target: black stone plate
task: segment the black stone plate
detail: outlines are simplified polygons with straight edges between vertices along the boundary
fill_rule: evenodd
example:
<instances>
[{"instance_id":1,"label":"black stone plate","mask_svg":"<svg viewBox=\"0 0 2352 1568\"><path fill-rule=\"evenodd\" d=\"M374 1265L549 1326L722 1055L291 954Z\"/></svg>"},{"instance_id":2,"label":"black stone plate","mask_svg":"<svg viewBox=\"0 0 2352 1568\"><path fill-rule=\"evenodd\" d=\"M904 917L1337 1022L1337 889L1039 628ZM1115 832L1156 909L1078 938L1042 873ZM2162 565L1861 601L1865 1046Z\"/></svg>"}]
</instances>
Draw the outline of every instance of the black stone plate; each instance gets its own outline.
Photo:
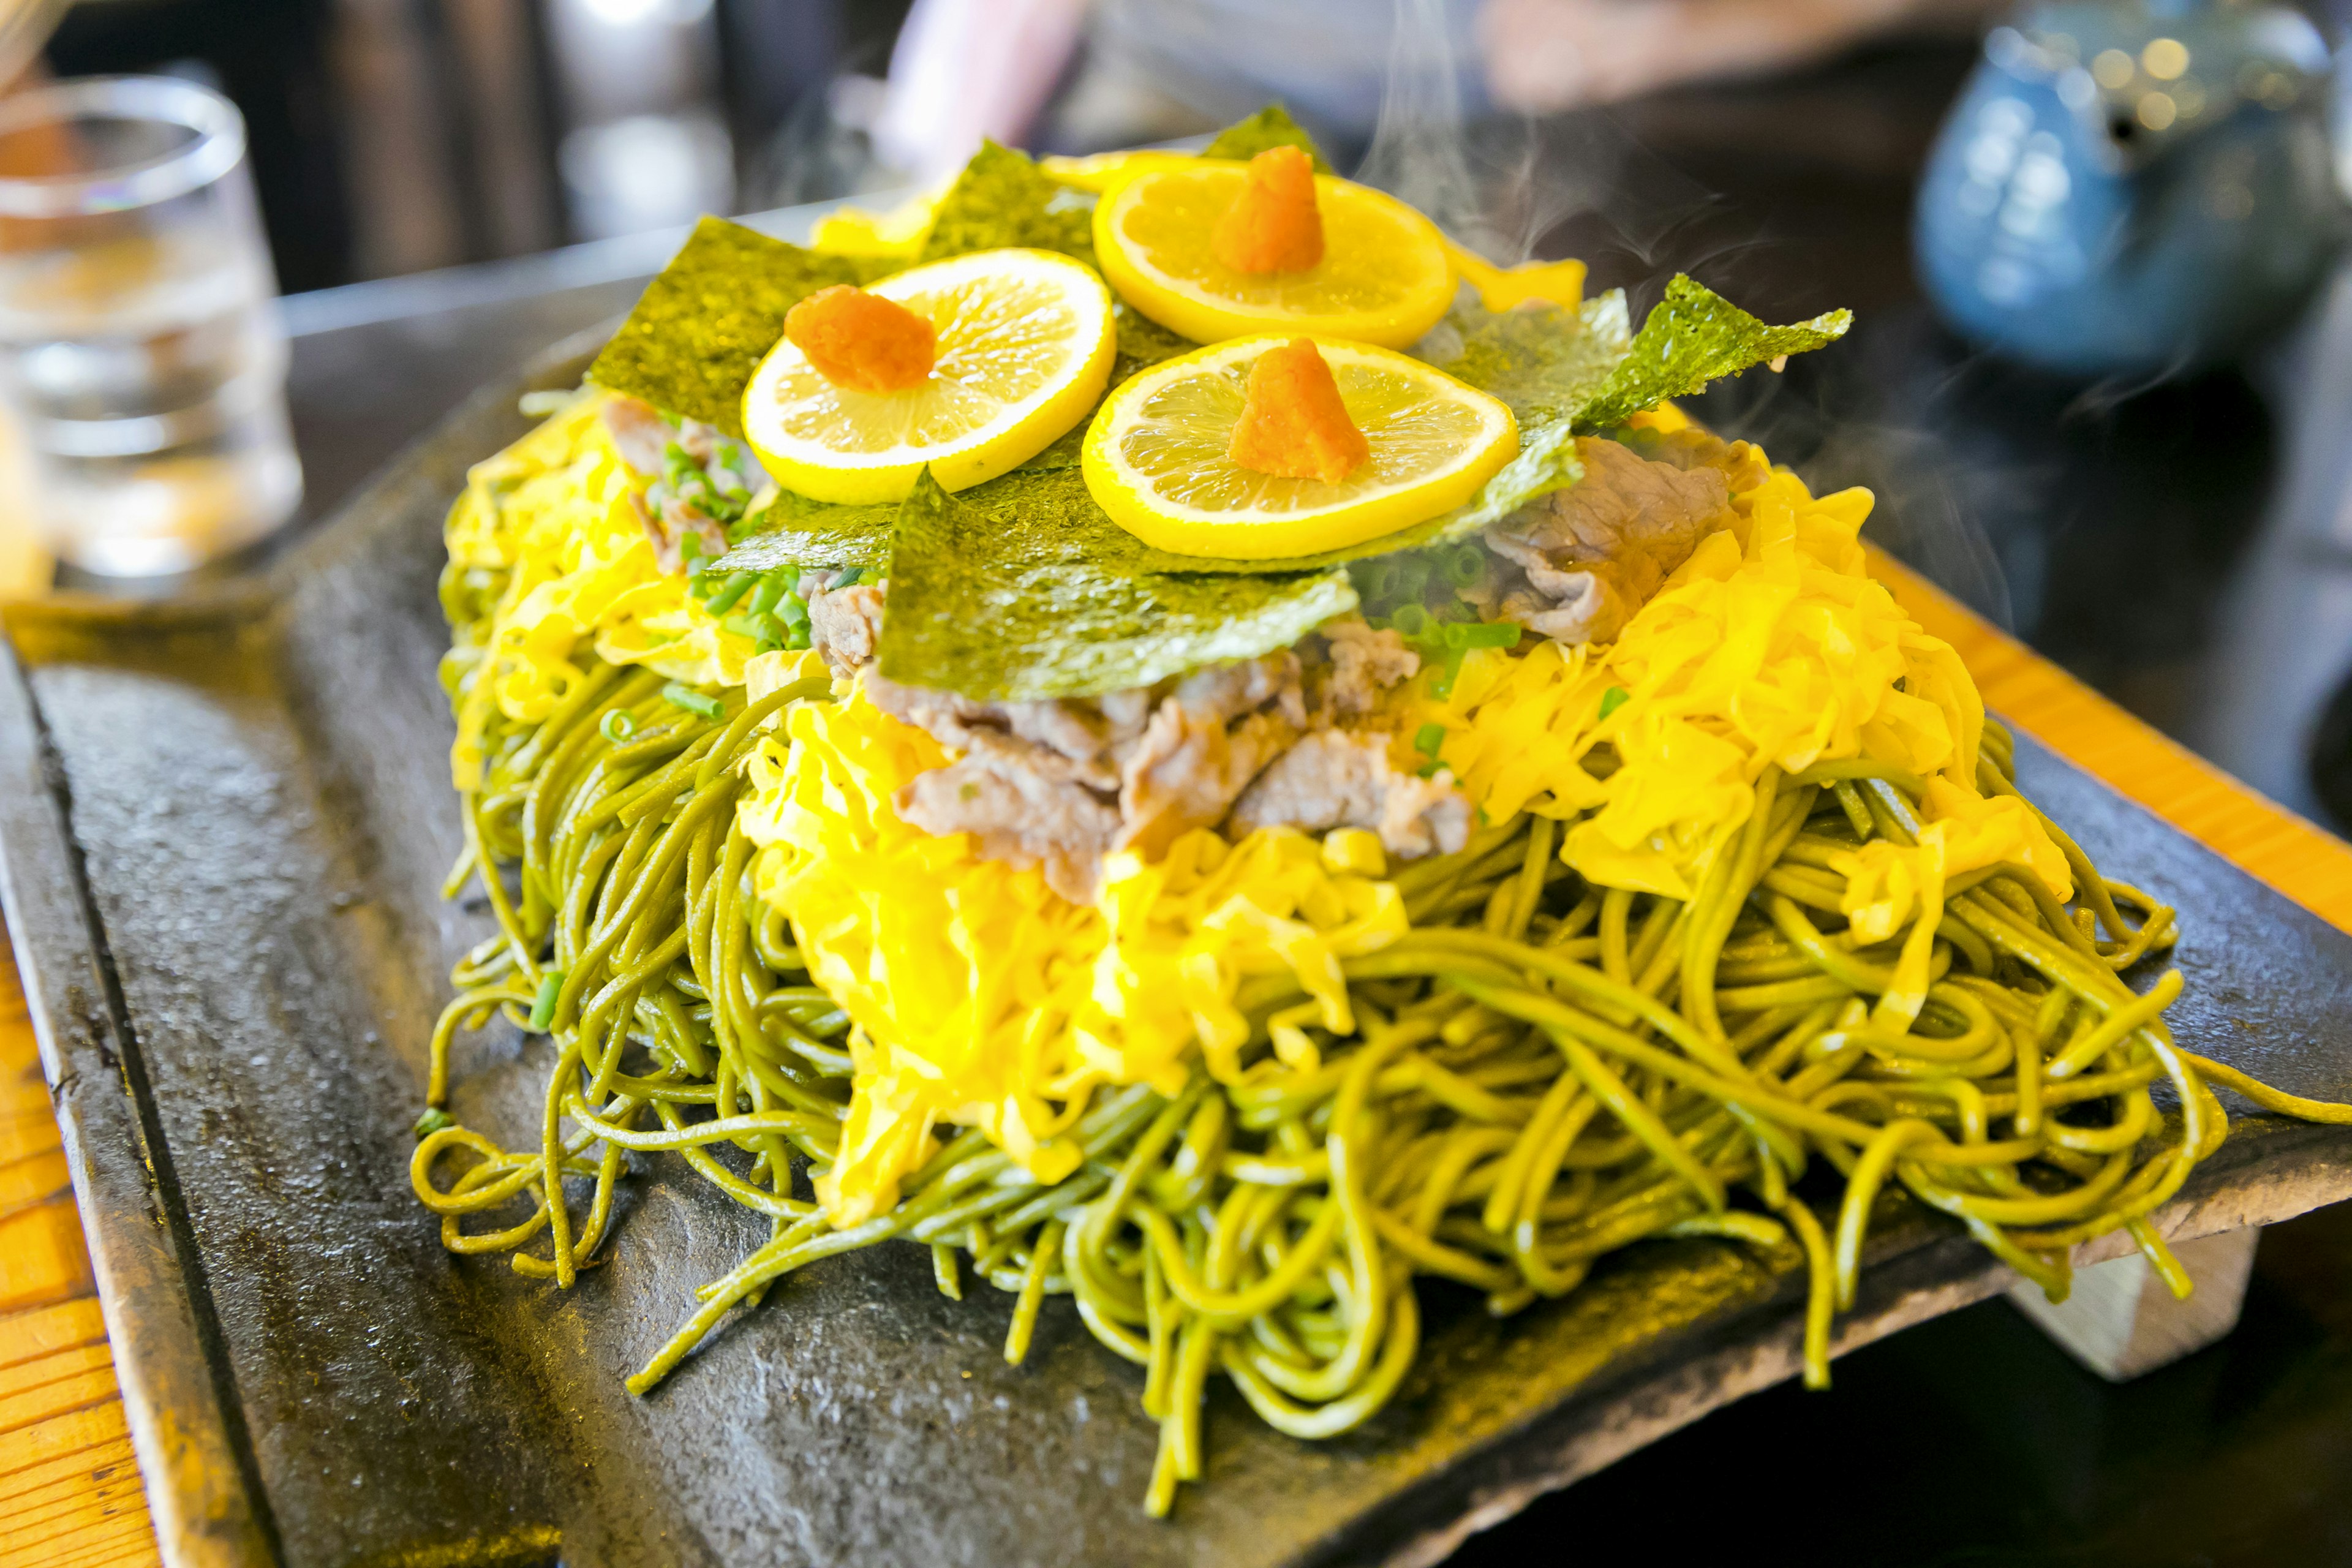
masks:
<instances>
[{"instance_id":1,"label":"black stone plate","mask_svg":"<svg viewBox=\"0 0 2352 1568\"><path fill-rule=\"evenodd\" d=\"M566 1295L444 1249L406 1184L428 1038L451 961L487 924L436 895L459 838L445 761L451 724L437 685L439 523L466 467L524 431L513 384L490 390L449 420L258 587L154 608L60 603L10 614L14 660L0 669L0 845L7 913L41 1035L165 1557L175 1565L745 1564L1214 1563L1233 1568L1438 1560L1475 1528L1795 1369L1801 1286L1736 1247L1696 1240L1631 1248L1570 1298L1497 1324L1452 1289L1424 1286L1431 1323L1422 1362L1391 1407L1366 1430L1322 1446L1275 1435L1223 1390L1212 1398L1209 1474L1162 1523L1139 1511L1154 1450L1135 1371L1091 1343L1066 1302L1050 1303L1027 1366L1002 1361L1010 1300L985 1289L961 1306L937 1294L923 1249L896 1245L809 1268L643 1401L621 1385L692 1308L692 1289L734 1264L765 1230L658 1163L632 1184L611 1260ZM2031 744L2023 781L2107 867L2183 907L2189 992L2175 1018L2188 1042L2304 1094L2352 1097L2352 942ZM2163 1219L2178 1237L2275 1220L2352 1192L2352 1134L2250 1118ZM1885 1226L1842 1349L1987 1296L2008 1278L1943 1223L1914 1213ZM544 1047L494 1030L460 1051L457 1110L516 1135L536 1125ZM585 357L570 353L522 384L571 385Z\"/></svg>"}]
</instances>

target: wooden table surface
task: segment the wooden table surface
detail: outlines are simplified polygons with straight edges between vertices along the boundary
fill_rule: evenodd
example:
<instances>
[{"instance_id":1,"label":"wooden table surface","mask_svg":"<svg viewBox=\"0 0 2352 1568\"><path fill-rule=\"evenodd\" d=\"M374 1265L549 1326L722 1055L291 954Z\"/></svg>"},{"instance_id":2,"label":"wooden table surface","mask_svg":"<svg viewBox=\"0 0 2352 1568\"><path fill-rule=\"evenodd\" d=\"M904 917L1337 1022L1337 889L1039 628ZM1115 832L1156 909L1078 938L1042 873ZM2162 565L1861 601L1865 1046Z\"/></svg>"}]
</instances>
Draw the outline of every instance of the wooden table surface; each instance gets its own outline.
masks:
<instances>
[{"instance_id":1,"label":"wooden table surface","mask_svg":"<svg viewBox=\"0 0 2352 1568\"><path fill-rule=\"evenodd\" d=\"M0 963L0 1568L121 1568L159 1561L37 1048L12 961ZM2276 806L2150 728L1884 556L1874 566L1925 627L1954 644L1976 676L1989 709L2322 918L2352 931L2352 846Z\"/></svg>"}]
</instances>

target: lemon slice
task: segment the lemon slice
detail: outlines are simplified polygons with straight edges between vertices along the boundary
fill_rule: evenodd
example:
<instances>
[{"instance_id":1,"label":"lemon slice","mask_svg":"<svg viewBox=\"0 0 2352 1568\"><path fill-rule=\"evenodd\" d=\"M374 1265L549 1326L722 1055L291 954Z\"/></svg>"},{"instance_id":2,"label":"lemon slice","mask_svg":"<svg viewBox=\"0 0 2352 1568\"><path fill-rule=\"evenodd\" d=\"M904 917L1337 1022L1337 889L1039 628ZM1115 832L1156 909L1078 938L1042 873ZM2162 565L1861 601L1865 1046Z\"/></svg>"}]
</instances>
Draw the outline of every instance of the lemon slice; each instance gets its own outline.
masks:
<instances>
[{"instance_id":1,"label":"lemon slice","mask_svg":"<svg viewBox=\"0 0 2352 1568\"><path fill-rule=\"evenodd\" d=\"M1399 349L1415 342L1445 314L1456 285L1441 234L1413 209L1376 190L1327 175L1315 176L1317 204L1324 227L1324 258L1318 265L1298 272L1255 274L1236 271L1215 259L1210 241L1214 226L1243 189L1247 164L1197 159L1192 166L1149 169L1115 183L1096 207L1093 232L1099 265L1114 289L1139 311L1185 337L1207 343L1274 330L1350 339Z\"/></svg>"},{"instance_id":2,"label":"lemon slice","mask_svg":"<svg viewBox=\"0 0 2352 1568\"><path fill-rule=\"evenodd\" d=\"M1587 268L1582 260L1570 259L1548 263L1530 261L1506 268L1448 239L1444 242L1448 255L1463 280L1475 287L1486 310L1498 314L1533 299L1573 310L1580 305Z\"/></svg>"},{"instance_id":3,"label":"lemon slice","mask_svg":"<svg viewBox=\"0 0 2352 1568\"><path fill-rule=\"evenodd\" d=\"M742 422L751 446L780 485L818 500L848 505L904 499L927 466L946 489L961 489L1003 473L1037 453L1081 420L1101 396L1117 352L1111 299L1100 278L1082 264L1055 253L1027 248L971 253L902 272L872 284L868 290L929 320L936 334L936 357L929 379L903 392L868 393L835 385L789 340L779 341L757 368L743 395Z\"/></svg>"},{"instance_id":4,"label":"lemon slice","mask_svg":"<svg viewBox=\"0 0 2352 1568\"><path fill-rule=\"evenodd\" d=\"M1251 369L1259 355L1291 340L1286 333L1226 342L1156 365L1122 383L1095 418L1083 446L1082 467L1090 493L1109 516L1145 542L1178 553L1261 560L1308 554L1375 539L1463 505L1518 451L1517 423L1503 403L1404 354L1339 339L1316 339L1349 416L1367 439L1369 458L1339 482L1274 477L1242 467L1227 455L1234 427L1243 412Z\"/></svg>"},{"instance_id":5,"label":"lemon slice","mask_svg":"<svg viewBox=\"0 0 2352 1568\"><path fill-rule=\"evenodd\" d=\"M1042 171L1060 184L1101 195L1139 173L1160 170L1188 170L1198 166L1202 161L1196 153L1154 149L1147 149L1074 156L1048 154L1037 161Z\"/></svg>"}]
</instances>

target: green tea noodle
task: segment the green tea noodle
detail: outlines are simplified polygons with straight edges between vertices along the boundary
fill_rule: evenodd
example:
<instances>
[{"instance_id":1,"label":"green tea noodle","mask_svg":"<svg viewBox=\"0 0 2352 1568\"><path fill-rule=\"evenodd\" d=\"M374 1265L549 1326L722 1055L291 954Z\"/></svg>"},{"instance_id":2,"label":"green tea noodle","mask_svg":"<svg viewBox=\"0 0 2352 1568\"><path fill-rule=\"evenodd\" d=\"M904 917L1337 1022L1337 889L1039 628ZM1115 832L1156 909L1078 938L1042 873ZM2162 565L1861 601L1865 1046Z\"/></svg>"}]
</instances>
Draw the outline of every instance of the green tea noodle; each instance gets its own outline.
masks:
<instances>
[{"instance_id":1,"label":"green tea noodle","mask_svg":"<svg viewBox=\"0 0 2352 1568\"><path fill-rule=\"evenodd\" d=\"M1142 1402L1161 1432L1146 1507L1158 1515L1201 1469L1203 1385L1222 1373L1267 1423L1299 1438L1339 1434L1379 1412L1413 1363L1422 1325L1413 1277L1437 1275L1480 1291L1498 1316L1573 1290L1602 1255L1650 1237L1720 1237L1809 1272L1804 1380L1827 1383L1832 1312L1853 1302L1873 1205L1889 1184L1959 1220L1987 1249L2059 1299L2074 1245L2123 1228L2177 1294L2189 1282L2149 1220L2228 1131L2209 1079L2287 1114L2342 1123L2352 1110L2283 1095L2177 1047L2160 1016L2181 987L2177 970L2137 994L2120 976L2174 942L2174 910L2099 872L2054 825L2078 890L2066 908L2027 868L2004 865L1952 879L1934 936L1933 984L1911 1033L1872 1027L1906 933L1857 946L1840 914L1842 854L1875 837L1909 845L1918 832L1919 783L1864 762L1763 774L1748 824L1689 901L1589 887L1558 860L1556 821L1520 816L1476 832L1465 850L1397 871L1414 930L1347 968L1359 1034L1325 1039L1312 1070L1286 1068L1267 1047L1266 1020L1302 994L1288 975L1244 982L1255 1043L1236 1082L1196 1074L1173 1099L1141 1085L1099 1092L1075 1129L1085 1163L1062 1182L1041 1185L975 1130L940 1146L887 1213L845 1231L795 1190L794 1169L833 1160L849 1097L848 1017L808 976L785 916L749 892L751 845L735 821L745 757L783 707L831 699L817 680L748 703L740 689L683 706L656 676L597 665L541 724L492 729L483 786L463 796L466 850L449 890L478 879L500 929L460 963L434 1042L430 1104L445 1103L451 1037L499 1013L550 1034L555 1053L537 1145L514 1151L428 1111L412 1176L453 1252L505 1252L516 1272L568 1285L603 1252L627 1154L666 1152L771 1225L769 1239L723 1278L628 1387L642 1394L772 1284L816 1259L895 1238L930 1247L940 1290L959 1298L965 1268L1017 1298L1005 1356L1021 1361L1045 1296L1069 1295L1095 1339L1144 1369ZM1989 722L1979 787L2014 795L2009 736Z\"/></svg>"}]
</instances>

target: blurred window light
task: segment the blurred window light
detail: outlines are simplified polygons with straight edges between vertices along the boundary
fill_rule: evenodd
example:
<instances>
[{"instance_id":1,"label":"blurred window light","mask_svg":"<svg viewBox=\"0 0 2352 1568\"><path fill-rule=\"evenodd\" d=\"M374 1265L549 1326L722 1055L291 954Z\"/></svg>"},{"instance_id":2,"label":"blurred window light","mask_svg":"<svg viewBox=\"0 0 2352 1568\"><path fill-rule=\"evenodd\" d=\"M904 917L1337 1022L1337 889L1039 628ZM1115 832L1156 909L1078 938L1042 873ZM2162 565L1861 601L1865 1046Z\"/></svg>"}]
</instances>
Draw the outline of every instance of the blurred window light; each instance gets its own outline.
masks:
<instances>
[{"instance_id":1,"label":"blurred window light","mask_svg":"<svg viewBox=\"0 0 2352 1568\"><path fill-rule=\"evenodd\" d=\"M2187 71L2190 62L2190 52L2179 40L2169 37L2159 37L2151 41L2143 48L2140 58L2141 68L2152 78L2160 81L2174 81Z\"/></svg>"},{"instance_id":2,"label":"blurred window light","mask_svg":"<svg viewBox=\"0 0 2352 1568\"><path fill-rule=\"evenodd\" d=\"M2096 55L2091 64L2092 74L2101 87L2113 90L2125 87L2134 79L2137 67L2132 57L2121 49L2110 48Z\"/></svg>"},{"instance_id":3,"label":"blurred window light","mask_svg":"<svg viewBox=\"0 0 2352 1568\"><path fill-rule=\"evenodd\" d=\"M679 26L692 26L712 11L713 0L581 0L582 9L597 21L614 27L629 27L653 23Z\"/></svg>"},{"instance_id":4,"label":"blurred window light","mask_svg":"<svg viewBox=\"0 0 2352 1568\"><path fill-rule=\"evenodd\" d=\"M731 142L716 115L705 110L688 110L667 115L638 114L607 124L577 129L564 136L557 153L576 229L583 238L607 237L688 223L703 214L731 211L734 182Z\"/></svg>"}]
</instances>

